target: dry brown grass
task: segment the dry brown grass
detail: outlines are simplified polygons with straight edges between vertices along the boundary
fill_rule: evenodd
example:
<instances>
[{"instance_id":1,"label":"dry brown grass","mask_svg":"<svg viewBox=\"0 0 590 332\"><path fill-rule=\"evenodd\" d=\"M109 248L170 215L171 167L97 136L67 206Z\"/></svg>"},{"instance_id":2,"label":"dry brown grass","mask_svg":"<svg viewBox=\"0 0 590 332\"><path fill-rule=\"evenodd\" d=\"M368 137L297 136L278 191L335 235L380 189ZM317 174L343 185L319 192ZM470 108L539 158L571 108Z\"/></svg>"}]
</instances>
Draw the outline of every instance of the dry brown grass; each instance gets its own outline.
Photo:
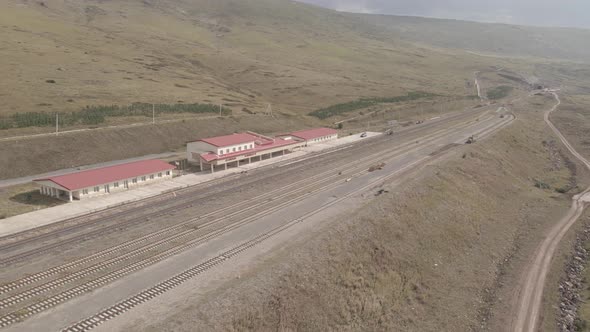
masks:
<instances>
[{"instance_id":1,"label":"dry brown grass","mask_svg":"<svg viewBox=\"0 0 590 332\"><path fill-rule=\"evenodd\" d=\"M464 148L465 158L457 157L438 166L430 167L424 176L380 196L355 213L336 219L316 233L280 251L237 281L230 282L211 295L218 301L205 301L174 315L149 329L153 331L203 329L207 330L266 331L274 330L405 331L457 331L486 329L490 306L506 307L506 299L498 300L498 296L513 293L514 277L504 271L512 264L519 264L517 257L535 246L545 226L569 207L569 198L554 191L535 188L533 178L542 178L555 185L569 180L569 173L563 165L551 172L556 160L543 142L551 138L543 124L541 112L535 111L535 106L549 107L550 98L535 97L534 102L519 106L517 122L491 139ZM498 322L491 324L491 328L504 326Z\"/></svg>"},{"instance_id":2,"label":"dry brown grass","mask_svg":"<svg viewBox=\"0 0 590 332\"><path fill-rule=\"evenodd\" d=\"M216 1L209 0L162 2L105 1L101 2L85 0L66 3L55 0L47 0L42 3L19 0L8 0L0 3L0 37L3 41L0 88L4 102L0 114L27 111L51 111L76 110L87 105L145 102L174 103L178 101L224 103L238 111L243 107L261 111L271 101L278 111L304 113L320 107L365 96L391 97L419 89L456 95L465 93L464 80L470 78L472 69L483 62L475 55L424 48L392 38L385 38L370 24L360 18L349 18L334 12L291 2L274 0Z\"/></svg>"},{"instance_id":3,"label":"dry brown grass","mask_svg":"<svg viewBox=\"0 0 590 332\"><path fill-rule=\"evenodd\" d=\"M4 219L13 216L45 208L64 204L64 202L47 196L41 195L37 186L33 184L25 184L27 185L22 185L3 188L0 188L0 219Z\"/></svg>"},{"instance_id":4,"label":"dry brown grass","mask_svg":"<svg viewBox=\"0 0 590 332\"><path fill-rule=\"evenodd\" d=\"M558 127L579 152L586 156L590 156L590 96L586 95L575 95L571 96L566 94L562 101L562 105L559 110L552 117Z\"/></svg>"}]
</instances>

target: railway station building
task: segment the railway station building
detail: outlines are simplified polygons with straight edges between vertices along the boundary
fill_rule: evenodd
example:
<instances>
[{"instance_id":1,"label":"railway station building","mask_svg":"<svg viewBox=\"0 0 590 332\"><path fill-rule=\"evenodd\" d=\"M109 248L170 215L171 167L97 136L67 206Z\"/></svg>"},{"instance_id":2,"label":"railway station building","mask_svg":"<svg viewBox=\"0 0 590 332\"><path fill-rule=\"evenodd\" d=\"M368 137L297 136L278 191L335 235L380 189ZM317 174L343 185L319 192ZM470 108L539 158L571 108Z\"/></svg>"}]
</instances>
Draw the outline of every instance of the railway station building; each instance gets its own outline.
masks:
<instances>
[{"instance_id":1,"label":"railway station building","mask_svg":"<svg viewBox=\"0 0 590 332\"><path fill-rule=\"evenodd\" d=\"M114 192L124 191L136 187L172 178L173 176L173 170L177 167L160 160L146 160L83 171L34 180L40 187L41 194L68 201L79 200L95 196L108 194Z\"/></svg>"},{"instance_id":2,"label":"railway station building","mask_svg":"<svg viewBox=\"0 0 590 332\"><path fill-rule=\"evenodd\" d=\"M327 128L315 128L317 129L303 130L281 135L273 138L252 132L237 133L230 135L202 139L187 143L187 158L190 163L199 165L201 170L209 170L213 173L217 167L223 167L223 170L234 166L238 167L243 163L251 163L284 155L298 148L310 145L324 142L338 138L338 133L336 130Z\"/></svg>"},{"instance_id":3,"label":"railway station building","mask_svg":"<svg viewBox=\"0 0 590 332\"><path fill-rule=\"evenodd\" d=\"M222 167L226 169L233 166L239 166L243 163L250 163L272 158L278 156L282 156L296 148L301 146L301 142L279 138L272 138L252 132L245 132L228 135L197 140L187 144L187 158L191 164L198 164L201 170L209 170L214 173L216 167Z\"/></svg>"},{"instance_id":4,"label":"railway station building","mask_svg":"<svg viewBox=\"0 0 590 332\"><path fill-rule=\"evenodd\" d=\"M299 142L303 144L303 146L308 146L334 140L338 138L338 133L336 130L328 128L316 128L314 129L304 130L292 132L287 134L278 135L277 137L282 138L288 140L294 140Z\"/></svg>"}]
</instances>

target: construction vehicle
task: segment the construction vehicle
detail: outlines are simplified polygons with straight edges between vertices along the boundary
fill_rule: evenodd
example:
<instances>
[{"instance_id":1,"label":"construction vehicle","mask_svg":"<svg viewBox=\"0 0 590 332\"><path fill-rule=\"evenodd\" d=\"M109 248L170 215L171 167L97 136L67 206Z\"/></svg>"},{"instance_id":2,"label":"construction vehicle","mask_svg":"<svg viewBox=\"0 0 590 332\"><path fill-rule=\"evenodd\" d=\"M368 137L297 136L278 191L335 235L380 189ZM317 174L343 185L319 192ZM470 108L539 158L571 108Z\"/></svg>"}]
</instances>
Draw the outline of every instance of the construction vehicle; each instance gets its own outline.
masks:
<instances>
[{"instance_id":1,"label":"construction vehicle","mask_svg":"<svg viewBox=\"0 0 590 332\"><path fill-rule=\"evenodd\" d=\"M474 136L473 135L469 137L465 143L466 144L472 144L476 142L476 140Z\"/></svg>"}]
</instances>

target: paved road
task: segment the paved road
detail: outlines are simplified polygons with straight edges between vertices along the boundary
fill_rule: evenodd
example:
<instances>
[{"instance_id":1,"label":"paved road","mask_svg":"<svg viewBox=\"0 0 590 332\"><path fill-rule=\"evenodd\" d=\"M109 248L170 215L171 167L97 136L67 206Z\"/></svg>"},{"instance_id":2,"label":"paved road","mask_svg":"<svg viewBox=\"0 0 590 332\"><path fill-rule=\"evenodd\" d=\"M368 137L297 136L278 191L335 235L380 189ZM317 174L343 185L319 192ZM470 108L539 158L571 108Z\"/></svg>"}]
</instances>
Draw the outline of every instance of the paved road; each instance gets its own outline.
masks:
<instances>
[{"instance_id":1,"label":"paved road","mask_svg":"<svg viewBox=\"0 0 590 332\"><path fill-rule=\"evenodd\" d=\"M573 197L571 208L563 218L553 226L546 238L535 252L532 260L530 261L521 281L521 290L517 293L518 299L518 307L516 312L516 316L512 322L512 330L516 332L532 332L537 331L539 313L542 307L542 299L546 278L551 266L551 262L560 242L568 231L576 222L582 214L588 202L590 202L590 187L581 194ZM545 121L555 134L571 153L590 169L590 162L578 153L551 121L549 116L561 105L561 101L559 97L556 93L552 93L557 102L555 106L545 113Z\"/></svg>"},{"instance_id":2,"label":"paved road","mask_svg":"<svg viewBox=\"0 0 590 332\"><path fill-rule=\"evenodd\" d=\"M349 179L332 188L322 192L314 193L297 203L286 206L240 228L208 241L197 247L188 250L179 255L147 268L108 286L59 306L44 314L33 317L23 323L12 326L6 331L38 331L57 330L87 317L99 317L94 319L106 323L102 316L108 316L108 308L115 303L128 299L162 281L202 263L235 245L254 238L258 235L280 225L296 220L303 226L309 221L307 216L312 214L314 219L321 220L348 211L355 206L348 199L354 200L352 195L359 195L361 191L376 190L384 181L409 175L404 172L414 171L443 155L449 146L455 146L463 144L467 137L475 134L481 139L513 121L511 116L502 118L494 112L487 119L475 122L466 128L451 130L435 139L410 145L410 149L405 153L392 157L386 163L382 171L364 173ZM107 325L102 328L110 331L118 330ZM329 213L324 209L325 205L335 210ZM136 310L141 310L150 302L144 304ZM109 324L119 318L107 321ZM338 204L331 205L332 201ZM198 285L200 277L196 281Z\"/></svg>"},{"instance_id":3,"label":"paved road","mask_svg":"<svg viewBox=\"0 0 590 332\"><path fill-rule=\"evenodd\" d=\"M165 153L147 155L139 157L107 162L84 166L65 169L60 170L46 173L23 177L4 180L0 180L0 188L22 184L31 182L35 179L45 178L55 176L66 174L74 171L81 170L85 170L92 169L109 166L117 165L136 161L152 159L156 159L165 158L176 155L176 153L170 152Z\"/></svg>"}]
</instances>

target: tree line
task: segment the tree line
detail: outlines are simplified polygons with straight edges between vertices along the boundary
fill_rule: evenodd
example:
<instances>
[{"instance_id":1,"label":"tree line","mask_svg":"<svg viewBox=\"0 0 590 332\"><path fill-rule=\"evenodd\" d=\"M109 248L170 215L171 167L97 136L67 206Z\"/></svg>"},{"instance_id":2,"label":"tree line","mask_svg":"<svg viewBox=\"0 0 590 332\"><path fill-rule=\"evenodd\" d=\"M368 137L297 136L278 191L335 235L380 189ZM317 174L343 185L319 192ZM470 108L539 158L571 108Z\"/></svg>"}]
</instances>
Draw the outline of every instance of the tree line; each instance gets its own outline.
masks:
<instances>
[{"instance_id":1,"label":"tree line","mask_svg":"<svg viewBox=\"0 0 590 332\"><path fill-rule=\"evenodd\" d=\"M59 126L86 125L99 125L105 123L108 118L113 117L124 117L139 116L152 117L152 108L154 108L156 115L167 113L193 113L197 114L206 113L214 113L219 114L220 110L218 105L194 103L190 104L161 104L133 103L134 104L123 106L118 105L100 106L88 106L81 110L76 112L58 112ZM36 112L23 112L0 117L0 129L55 126L56 118L56 113ZM224 107L221 112L222 116L231 114L231 110Z\"/></svg>"},{"instance_id":2,"label":"tree line","mask_svg":"<svg viewBox=\"0 0 590 332\"><path fill-rule=\"evenodd\" d=\"M404 102L437 96L436 94L424 92L410 92L406 95L393 97L364 98L344 103L337 104L310 112L309 115L322 119L362 109L379 104L392 103Z\"/></svg>"}]
</instances>

